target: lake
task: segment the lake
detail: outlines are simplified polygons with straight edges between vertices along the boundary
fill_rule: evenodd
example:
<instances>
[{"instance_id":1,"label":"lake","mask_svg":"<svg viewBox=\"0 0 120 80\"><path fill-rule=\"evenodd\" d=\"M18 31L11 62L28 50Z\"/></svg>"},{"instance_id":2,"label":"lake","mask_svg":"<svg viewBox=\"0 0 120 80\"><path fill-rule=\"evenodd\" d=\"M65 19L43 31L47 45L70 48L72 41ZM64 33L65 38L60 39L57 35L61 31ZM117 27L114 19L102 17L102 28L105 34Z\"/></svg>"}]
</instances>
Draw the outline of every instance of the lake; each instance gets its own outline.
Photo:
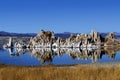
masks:
<instances>
[{"instance_id":1,"label":"lake","mask_svg":"<svg viewBox=\"0 0 120 80\"><path fill-rule=\"evenodd\" d=\"M118 50L110 49L96 49L98 50L88 49L72 48L56 48L52 49L50 48L46 48L42 49L44 48L23 49L19 48L12 49L8 48L10 49L2 49L1 47L0 52L0 64L4 64L20 66L33 66L50 65L64 65L81 64L89 64L102 63L106 62L104 63L113 62L120 62L120 52Z\"/></svg>"}]
</instances>

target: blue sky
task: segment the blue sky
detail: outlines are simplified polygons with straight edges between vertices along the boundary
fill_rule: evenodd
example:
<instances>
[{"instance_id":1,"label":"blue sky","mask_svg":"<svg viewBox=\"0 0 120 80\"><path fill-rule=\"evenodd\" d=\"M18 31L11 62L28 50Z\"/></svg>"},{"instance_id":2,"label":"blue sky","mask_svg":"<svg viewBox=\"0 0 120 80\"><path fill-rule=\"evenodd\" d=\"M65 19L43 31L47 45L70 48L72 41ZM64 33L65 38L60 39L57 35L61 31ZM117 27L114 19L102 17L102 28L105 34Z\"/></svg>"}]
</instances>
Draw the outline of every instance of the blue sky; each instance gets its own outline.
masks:
<instances>
[{"instance_id":1,"label":"blue sky","mask_svg":"<svg viewBox=\"0 0 120 80\"><path fill-rule=\"evenodd\" d=\"M64 32L69 32L84 33L88 33L92 30L95 30L99 32L112 32L110 31L116 32L120 32L120 0L0 0L0 31L16 32L21 33L37 33L41 30L39 29L50 30L51 30L57 33Z\"/></svg>"}]
</instances>

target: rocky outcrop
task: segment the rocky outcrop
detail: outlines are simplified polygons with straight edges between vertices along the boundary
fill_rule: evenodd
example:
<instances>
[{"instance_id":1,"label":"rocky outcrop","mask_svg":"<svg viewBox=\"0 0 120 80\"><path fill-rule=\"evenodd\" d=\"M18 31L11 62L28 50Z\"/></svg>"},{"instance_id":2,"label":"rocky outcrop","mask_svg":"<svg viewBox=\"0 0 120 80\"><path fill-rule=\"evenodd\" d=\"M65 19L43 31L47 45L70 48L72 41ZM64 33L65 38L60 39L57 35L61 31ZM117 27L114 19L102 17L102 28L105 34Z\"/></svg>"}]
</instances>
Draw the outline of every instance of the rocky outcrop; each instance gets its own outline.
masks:
<instances>
[{"instance_id":1,"label":"rocky outcrop","mask_svg":"<svg viewBox=\"0 0 120 80\"><path fill-rule=\"evenodd\" d=\"M32 48L83 48L81 49L88 48L94 48L92 49L100 48L102 46L120 46L120 41L119 39L115 39L115 34L112 32L108 34L105 38L101 36L101 34L95 31L91 31L91 33L89 34L72 34L67 38L66 39L61 37L56 37L53 31L48 31L40 30L40 31L35 37L30 39L29 43L27 42L22 41L24 40L20 41L16 41L13 47L20 47L25 48L23 47ZM11 45L8 47L12 47ZM6 45L5 46L6 48Z\"/></svg>"},{"instance_id":2,"label":"rocky outcrop","mask_svg":"<svg viewBox=\"0 0 120 80\"><path fill-rule=\"evenodd\" d=\"M42 47L46 45L48 46L46 47L92 47L93 43L95 45L101 45L102 40L101 42L101 36L98 32L94 31L93 31L89 34L71 34L69 38L65 39L64 39L60 37L55 38L57 37L55 37L54 32L50 31L46 31L42 30L33 38L32 37L29 43L30 45L35 46L37 45L39 48L41 46ZM39 43L39 47L38 45Z\"/></svg>"},{"instance_id":3,"label":"rocky outcrop","mask_svg":"<svg viewBox=\"0 0 120 80\"><path fill-rule=\"evenodd\" d=\"M90 34L91 38L93 43L100 44L101 44L101 35L97 32L96 31L92 31Z\"/></svg>"},{"instance_id":4,"label":"rocky outcrop","mask_svg":"<svg viewBox=\"0 0 120 80\"><path fill-rule=\"evenodd\" d=\"M52 43L55 39L54 32L50 31L46 31L42 30L36 35L38 36L35 36L32 40L32 37L29 43L30 45L35 46L37 44L43 45L52 44Z\"/></svg>"},{"instance_id":5,"label":"rocky outcrop","mask_svg":"<svg viewBox=\"0 0 120 80\"><path fill-rule=\"evenodd\" d=\"M27 44L23 42L19 42L15 43L15 47L17 46L18 48L18 44L20 47L21 45L27 47L32 48L36 47L34 48L52 48L50 47L55 48L75 48L73 47L78 48L97 48L101 46L101 45L108 46L116 45L120 44L120 40L116 39L115 40L115 36L113 32L109 33L105 38L101 36L101 34L95 31L91 31L91 33L89 34L71 34L70 37L69 37L65 39L60 37L56 37L53 31L48 31L40 30L40 31L35 37L30 39L29 43Z\"/></svg>"},{"instance_id":6,"label":"rocky outcrop","mask_svg":"<svg viewBox=\"0 0 120 80\"><path fill-rule=\"evenodd\" d=\"M115 34L112 32L111 32L106 36L105 41L104 47L105 46L113 46L115 43Z\"/></svg>"}]
</instances>

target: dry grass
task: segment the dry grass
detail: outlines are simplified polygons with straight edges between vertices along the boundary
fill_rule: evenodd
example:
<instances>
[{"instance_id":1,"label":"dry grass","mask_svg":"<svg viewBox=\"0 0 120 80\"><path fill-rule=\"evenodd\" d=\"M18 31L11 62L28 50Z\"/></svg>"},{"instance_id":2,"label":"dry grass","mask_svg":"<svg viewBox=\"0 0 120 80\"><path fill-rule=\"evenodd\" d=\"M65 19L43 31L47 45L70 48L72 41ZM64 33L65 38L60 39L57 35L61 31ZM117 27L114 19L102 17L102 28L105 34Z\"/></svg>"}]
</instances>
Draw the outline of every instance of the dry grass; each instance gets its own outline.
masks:
<instances>
[{"instance_id":1,"label":"dry grass","mask_svg":"<svg viewBox=\"0 0 120 80\"><path fill-rule=\"evenodd\" d=\"M5 66L1 65L0 68L0 80L120 80L120 67L118 66L111 67L107 66L103 67L94 65L93 66L89 65L83 65L67 66L50 66L34 67L25 67L9 66Z\"/></svg>"}]
</instances>

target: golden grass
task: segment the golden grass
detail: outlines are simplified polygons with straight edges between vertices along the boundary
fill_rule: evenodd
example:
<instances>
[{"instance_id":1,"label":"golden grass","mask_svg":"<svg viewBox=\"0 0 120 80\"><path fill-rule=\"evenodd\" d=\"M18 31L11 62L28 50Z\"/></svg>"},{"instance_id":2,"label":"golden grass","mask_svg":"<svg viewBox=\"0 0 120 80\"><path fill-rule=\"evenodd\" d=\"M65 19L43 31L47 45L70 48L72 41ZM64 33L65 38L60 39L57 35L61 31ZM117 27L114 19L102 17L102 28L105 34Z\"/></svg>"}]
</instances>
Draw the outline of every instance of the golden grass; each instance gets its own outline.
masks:
<instances>
[{"instance_id":1,"label":"golden grass","mask_svg":"<svg viewBox=\"0 0 120 80\"><path fill-rule=\"evenodd\" d=\"M94 65L93 66L89 65L83 65L67 66L49 66L33 67L25 67L9 66L2 66L4 65L0 66L0 80L120 80L120 66L116 66L112 67L107 66L103 67Z\"/></svg>"}]
</instances>

